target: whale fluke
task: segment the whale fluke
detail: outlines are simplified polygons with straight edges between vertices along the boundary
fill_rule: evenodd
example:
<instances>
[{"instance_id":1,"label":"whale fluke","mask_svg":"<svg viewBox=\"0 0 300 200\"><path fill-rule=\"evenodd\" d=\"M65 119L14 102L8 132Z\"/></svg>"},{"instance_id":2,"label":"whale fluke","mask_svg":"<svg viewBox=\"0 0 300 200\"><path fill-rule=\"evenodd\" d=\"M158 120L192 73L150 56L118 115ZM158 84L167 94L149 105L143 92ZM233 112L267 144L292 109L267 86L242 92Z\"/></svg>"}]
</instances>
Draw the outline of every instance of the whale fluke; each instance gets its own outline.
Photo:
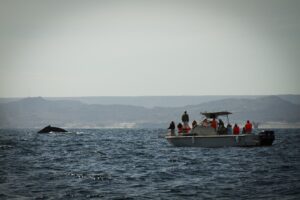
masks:
<instances>
[{"instance_id":1,"label":"whale fluke","mask_svg":"<svg viewBox=\"0 0 300 200\"><path fill-rule=\"evenodd\" d=\"M55 127L51 127L51 125L48 126L44 128L37 132L39 133L43 133L58 132L68 132L66 130L61 128Z\"/></svg>"}]
</instances>

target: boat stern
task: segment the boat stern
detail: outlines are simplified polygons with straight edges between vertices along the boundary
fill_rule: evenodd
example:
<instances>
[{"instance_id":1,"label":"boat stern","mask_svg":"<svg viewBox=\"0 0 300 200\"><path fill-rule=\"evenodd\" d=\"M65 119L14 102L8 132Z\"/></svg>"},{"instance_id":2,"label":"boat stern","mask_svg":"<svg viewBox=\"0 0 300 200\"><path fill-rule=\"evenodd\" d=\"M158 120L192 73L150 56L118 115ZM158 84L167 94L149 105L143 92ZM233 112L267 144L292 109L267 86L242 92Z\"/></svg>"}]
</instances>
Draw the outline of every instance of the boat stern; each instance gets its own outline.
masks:
<instances>
[{"instance_id":1,"label":"boat stern","mask_svg":"<svg viewBox=\"0 0 300 200\"><path fill-rule=\"evenodd\" d=\"M274 140L275 140L275 136L274 131L268 130L264 131L263 131L258 134L260 145L261 146L270 146L272 145Z\"/></svg>"}]
</instances>

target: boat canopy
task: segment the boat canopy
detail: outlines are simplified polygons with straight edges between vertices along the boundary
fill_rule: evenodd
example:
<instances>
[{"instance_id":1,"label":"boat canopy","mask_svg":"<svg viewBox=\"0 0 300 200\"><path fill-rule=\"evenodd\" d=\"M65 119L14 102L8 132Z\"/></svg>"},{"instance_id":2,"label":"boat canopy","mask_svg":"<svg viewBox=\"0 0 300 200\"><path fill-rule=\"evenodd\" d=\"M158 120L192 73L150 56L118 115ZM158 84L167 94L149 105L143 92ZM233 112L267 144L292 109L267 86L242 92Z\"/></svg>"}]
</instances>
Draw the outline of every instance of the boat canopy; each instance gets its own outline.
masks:
<instances>
[{"instance_id":1,"label":"boat canopy","mask_svg":"<svg viewBox=\"0 0 300 200\"><path fill-rule=\"evenodd\" d=\"M208 112L200 113L203 115L208 118L218 118L218 116L226 115L233 114L231 112L223 111L221 112Z\"/></svg>"}]
</instances>

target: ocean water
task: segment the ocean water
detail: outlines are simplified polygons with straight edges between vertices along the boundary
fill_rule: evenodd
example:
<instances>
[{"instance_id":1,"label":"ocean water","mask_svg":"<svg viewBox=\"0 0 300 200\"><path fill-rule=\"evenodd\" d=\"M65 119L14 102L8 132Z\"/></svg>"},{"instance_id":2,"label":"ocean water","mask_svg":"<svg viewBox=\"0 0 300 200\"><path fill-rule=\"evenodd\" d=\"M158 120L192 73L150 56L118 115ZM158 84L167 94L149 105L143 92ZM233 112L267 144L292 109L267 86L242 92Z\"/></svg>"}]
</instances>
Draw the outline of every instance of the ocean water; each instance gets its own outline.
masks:
<instances>
[{"instance_id":1,"label":"ocean water","mask_svg":"<svg viewBox=\"0 0 300 200\"><path fill-rule=\"evenodd\" d=\"M281 199L300 199L300 129L276 129L276 139L273 146L267 147L240 148L236 147L222 148L201 148L171 147L163 137L165 130L159 129L111 129L85 130L70 130L74 133L60 134L36 134L37 130L0 130L0 199Z\"/></svg>"}]
</instances>

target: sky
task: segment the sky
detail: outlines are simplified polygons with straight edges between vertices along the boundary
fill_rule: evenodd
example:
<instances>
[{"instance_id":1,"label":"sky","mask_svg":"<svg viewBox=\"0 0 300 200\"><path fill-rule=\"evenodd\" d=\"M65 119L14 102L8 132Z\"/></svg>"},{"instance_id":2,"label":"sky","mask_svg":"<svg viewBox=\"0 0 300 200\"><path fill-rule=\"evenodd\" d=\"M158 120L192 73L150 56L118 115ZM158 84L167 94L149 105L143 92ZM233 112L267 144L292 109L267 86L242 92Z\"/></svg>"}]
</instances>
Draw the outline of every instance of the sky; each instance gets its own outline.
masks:
<instances>
[{"instance_id":1,"label":"sky","mask_svg":"<svg viewBox=\"0 0 300 200\"><path fill-rule=\"evenodd\" d=\"M23 0L0 0L0 97L26 97L39 96L52 97L85 96L157 96L180 95L253 95L300 94L299 78L300 72L300 0L225 0L140 1L91 1Z\"/></svg>"}]
</instances>

